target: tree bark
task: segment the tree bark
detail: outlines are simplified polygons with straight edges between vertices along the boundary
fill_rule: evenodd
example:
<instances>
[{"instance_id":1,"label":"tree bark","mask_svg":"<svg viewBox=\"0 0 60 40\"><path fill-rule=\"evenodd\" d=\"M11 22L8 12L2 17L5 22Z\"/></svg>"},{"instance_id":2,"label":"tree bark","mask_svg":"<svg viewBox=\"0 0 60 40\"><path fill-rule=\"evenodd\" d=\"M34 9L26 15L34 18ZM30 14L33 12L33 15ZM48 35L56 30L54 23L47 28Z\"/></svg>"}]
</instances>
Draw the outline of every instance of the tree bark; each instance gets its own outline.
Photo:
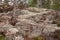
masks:
<instances>
[{"instance_id":1,"label":"tree bark","mask_svg":"<svg viewBox=\"0 0 60 40\"><path fill-rule=\"evenodd\" d=\"M42 9L42 0L37 0L37 5L38 9L40 6Z\"/></svg>"},{"instance_id":2,"label":"tree bark","mask_svg":"<svg viewBox=\"0 0 60 40\"><path fill-rule=\"evenodd\" d=\"M50 0L50 5L53 5L53 0Z\"/></svg>"},{"instance_id":3,"label":"tree bark","mask_svg":"<svg viewBox=\"0 0 60 40\"><path fill-rule=\"evenodd\" d=\"M14 6L13 12L13 16L15 16L17 7L16 0L13 0L13 8Z\"/></svg>"}]
</instances>

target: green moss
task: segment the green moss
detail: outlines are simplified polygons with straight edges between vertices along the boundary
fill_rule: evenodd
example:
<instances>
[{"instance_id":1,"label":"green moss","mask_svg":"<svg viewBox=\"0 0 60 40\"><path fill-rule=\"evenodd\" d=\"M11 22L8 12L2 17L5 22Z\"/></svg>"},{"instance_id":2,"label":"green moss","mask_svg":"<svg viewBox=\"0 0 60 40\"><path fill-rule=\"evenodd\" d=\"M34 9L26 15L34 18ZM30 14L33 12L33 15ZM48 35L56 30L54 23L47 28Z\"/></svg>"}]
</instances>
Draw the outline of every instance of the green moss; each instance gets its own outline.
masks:
<instances>
[{"instance_id":1,"label":"green moss","mask_svg":"<svg viewBox=\"0 0 60 40\"><path fill-rule=\"evenodd\" d=\"M2 35L0 36L0 40L4 40L5 37Z\"/></svg>"},{"instance_id":2,"label":"green moss","mask_svg":"<svg viewBox=\"0 0 60 40\"><path fill-rule=\"evenodd\" d=\"M34 40L38 40L38 37L33 37L32 39Z\"/></svg>"}]
</instances>

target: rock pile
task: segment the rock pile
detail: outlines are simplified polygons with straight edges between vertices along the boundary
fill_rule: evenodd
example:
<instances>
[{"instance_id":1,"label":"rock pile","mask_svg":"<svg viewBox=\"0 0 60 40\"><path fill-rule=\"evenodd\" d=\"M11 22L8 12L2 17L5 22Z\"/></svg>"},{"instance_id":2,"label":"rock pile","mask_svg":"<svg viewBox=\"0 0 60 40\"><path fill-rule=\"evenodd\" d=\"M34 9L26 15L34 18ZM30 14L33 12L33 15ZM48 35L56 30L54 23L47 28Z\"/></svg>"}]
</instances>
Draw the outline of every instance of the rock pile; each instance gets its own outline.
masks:
<instances>
[{"instance_id":1,"label":"rock pile","mask_svg":"<svg viewBox=\"0 0 60 40\"><path fill-rule=\"evenodd\" d=\"M2 16L2 14L0 15L2 19L2 21L0 26L1 29L0 30L3 29L4 31L6 31L6 35L8 35L6 36L6 40L9 40L9 39L7 39L8 37L7 36L9 36L9 38L11 37L9 35L11 35L12 36L13 33L13 36L14 36L14 40L16 39L16 40L20 40L19 37L21 37L21 40L23 39L24 40L25 37L24 37L27 33L28 37L32 38L31 37L38 36L42 34L46 34L47 35L48 34L49 36L50 32L54 32L56 29L59 29L54 26L54 24L52 24L53 20L55 20L55 15L56 15L56 12L54 10L51 10L51 9L43 9L43 8L40 9L39 8L35 8L35 7L33 8L34 7L26 8L26 9L20 10L17 12L17 16L15 17L16 18L16 22L15 19L14 20L12 20L12 16L13 14L12 14L13 12L12 13L7 13L4 15ZM16 24L14 26L9 23L14 22ZM16 33L17 33L17 36L16 36ZM9 14L11 14L10 16ZM4 20L4 19L6 19ZM12 21L11 21L12 20ZM23 35L23 36L22 36Z\"/></svg>"},{"instance_id":2,"label":"rock pile","mask_svg":"<svg viewBox=\"0 0 60 40\"><path fill-rule=\"evenodd\" d=\"M44 34L46 32L48 32L46 33L51 32L55 30L54 26L49 25L50 23L51 25L53 21L56 13L54 10L49 9L45 9L41 8L43 9L33 8L26 8L28 9L21 10L21 14L19 15L18 16L17 21L18 21L15 26L17 26L18 30L20 26L20 30L23 30L23 33L27 28L29 31L28 35L29 34L31 37L33 34L33 36L38 35L40 35L43 29ZM46 30L45 31L45 29L46 29ZM32 33L32 34L31 35L31 33ZM36 35L34 35L34 34L35 34Z\"/></svg>"}]
</instances>

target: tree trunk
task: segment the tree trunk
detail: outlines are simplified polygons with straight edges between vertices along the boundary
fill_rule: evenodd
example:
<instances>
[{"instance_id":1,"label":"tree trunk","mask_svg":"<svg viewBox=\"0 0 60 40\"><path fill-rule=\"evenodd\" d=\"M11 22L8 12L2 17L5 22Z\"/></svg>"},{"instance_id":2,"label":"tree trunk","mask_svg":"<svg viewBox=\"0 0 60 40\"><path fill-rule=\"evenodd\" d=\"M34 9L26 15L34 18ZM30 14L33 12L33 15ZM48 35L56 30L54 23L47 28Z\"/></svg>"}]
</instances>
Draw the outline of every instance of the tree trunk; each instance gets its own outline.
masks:
<instances>
[{"instance_id":1,"label":"tree trunk","mask_svg":"<svg viewBox=\"0 0 60 40\"><path fill-rule=\"evenodd\" d=\"M17 7L16 0L13 0L13 7L14 5L13 13L14 18L15 16Z\"/></svg>"},{"instance_id":2,"label":"tree trunk","mask_svg":"<svg viewBox=\"0 0 60 40\"><path fill-rule=\"evenodd\" d=\"M50 5L53 5L53 0L50 0Z\"/></svg>"},{"instance_id":3,"label":"tree trunk","mask_svg":"<svg viewBox=\"0 0 60 40\"><path fill-rule=\"evenodd\" d=\"M40 6L42 9L42 0L37 0L37 5L38 9Z\"/></svg>"}]
</instances>

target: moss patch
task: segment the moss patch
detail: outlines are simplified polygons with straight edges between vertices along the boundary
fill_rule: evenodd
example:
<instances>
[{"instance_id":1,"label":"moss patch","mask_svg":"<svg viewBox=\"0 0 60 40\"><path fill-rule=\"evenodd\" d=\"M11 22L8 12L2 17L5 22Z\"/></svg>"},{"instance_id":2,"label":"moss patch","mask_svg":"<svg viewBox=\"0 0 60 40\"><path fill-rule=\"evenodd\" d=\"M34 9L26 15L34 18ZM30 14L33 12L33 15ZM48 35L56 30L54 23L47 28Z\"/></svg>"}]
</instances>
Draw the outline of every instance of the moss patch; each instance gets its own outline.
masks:
<instances>
[{"instance_id":1,"label":"moss patch","mask_svg":"<svg viewBox=\"0 0 60 40\"><path fill-rule=\"evenodd\" d=\"M4 35L0 35L0 40L5 40L5 39Z\"/></svg>"}]
</instances>

